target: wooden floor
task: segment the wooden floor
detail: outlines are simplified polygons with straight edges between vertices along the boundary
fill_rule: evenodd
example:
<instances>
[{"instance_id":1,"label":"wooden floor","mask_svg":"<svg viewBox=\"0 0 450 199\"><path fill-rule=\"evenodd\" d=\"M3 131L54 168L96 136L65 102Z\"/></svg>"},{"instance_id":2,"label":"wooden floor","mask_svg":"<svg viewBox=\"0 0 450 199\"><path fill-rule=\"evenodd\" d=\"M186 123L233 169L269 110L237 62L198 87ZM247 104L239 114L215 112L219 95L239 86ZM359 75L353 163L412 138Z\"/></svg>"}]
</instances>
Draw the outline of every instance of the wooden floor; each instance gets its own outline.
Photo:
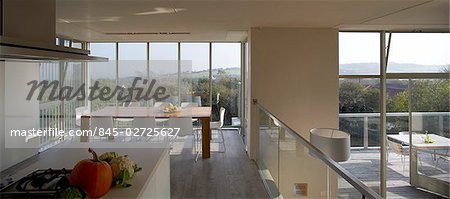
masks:
<instances>
[{"instance_id":1,"label":"wooden floor","mask_svg":"<svg viewBox=\"0 0 450 199\"><path fill-rule=\"evenodd\" d=\"M199 157L198 162L194 162L195 156L192 152L192 148L185 147L179 155L171 155L171 198L263 198L268 198L268 196L258 172L256 164L249 159L244 149L244 145L236 130L224 130L226 149L226 153L220 153L212 152L210 159L202 159Z\"/></svg>"}]
</instances>

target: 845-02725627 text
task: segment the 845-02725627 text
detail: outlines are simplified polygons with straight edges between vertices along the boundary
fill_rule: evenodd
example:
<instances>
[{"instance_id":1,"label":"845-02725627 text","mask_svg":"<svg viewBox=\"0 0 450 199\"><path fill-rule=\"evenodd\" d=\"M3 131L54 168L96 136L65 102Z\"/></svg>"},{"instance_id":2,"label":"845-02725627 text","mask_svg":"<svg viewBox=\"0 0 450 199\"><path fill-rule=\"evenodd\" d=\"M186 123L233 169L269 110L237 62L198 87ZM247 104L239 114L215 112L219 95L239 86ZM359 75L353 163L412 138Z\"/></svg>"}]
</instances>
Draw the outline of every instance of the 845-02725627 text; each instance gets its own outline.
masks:
<instances>
[{"instance_id":1,"label":"845-02725627 text","mask_svg":"<svg viewBox=\"0 0 450 199\"><path fill-rule=\"evenodd\" d=\"M54 137L65 136L117 136L140 137L157 137L161 136L173 137L178 135L180 128L101 128L95 127L95 128L88 130L73 129L66 131L55 128L44 129L12 130L10 132L10 136L15 137L31 137L50 136Z\"/></svg>"}]
</instances>

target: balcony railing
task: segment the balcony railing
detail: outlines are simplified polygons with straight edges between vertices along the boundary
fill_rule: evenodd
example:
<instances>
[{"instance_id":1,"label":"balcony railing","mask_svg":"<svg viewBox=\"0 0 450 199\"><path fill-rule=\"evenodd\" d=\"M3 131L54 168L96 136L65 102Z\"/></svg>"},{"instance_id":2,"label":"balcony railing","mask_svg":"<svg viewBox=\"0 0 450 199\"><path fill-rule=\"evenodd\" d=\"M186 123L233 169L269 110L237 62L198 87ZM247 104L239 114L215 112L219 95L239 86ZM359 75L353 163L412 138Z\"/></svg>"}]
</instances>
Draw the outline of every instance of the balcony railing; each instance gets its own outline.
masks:
<instances>
[{"instance_id":1,"label":"balcony railing","mask_svg":"<svg viewBox=\"0 0 450 199\"><path fill-rule=\"evenodd\" d=\"M362 147L366 149L370 147L379 147L379 121L380 113L339 113L340 125L340 129L351 134L352 147ZM412 112L412 131L417 132L423 132L426 130L431 133L437 134L445 137L449 137L450 117L450 112ZM397 134L402 131L408 131L409 129L408 121L409 113L407 112L395 112L391 113L387 113L387 134Z\"/></svg>"},{"instance_id":2,"label":"balcony railing","mask_svg":"<svg viewBox=\"0 0 450 199\"><path fill-rule=\"evenodd\" d=\"M45 129L51 129L49 128L55 129L67 131L67 130L77 128L76 124L75 109L76 108L82 105L83 102L75 101L51 101L49 102L44 102L39 105L40 119L40 129L44 130ZM53 145L64 139L64 137L58 137L46 135L40 137L40 150L44 150Z\"/></svg>"}]
</instances>

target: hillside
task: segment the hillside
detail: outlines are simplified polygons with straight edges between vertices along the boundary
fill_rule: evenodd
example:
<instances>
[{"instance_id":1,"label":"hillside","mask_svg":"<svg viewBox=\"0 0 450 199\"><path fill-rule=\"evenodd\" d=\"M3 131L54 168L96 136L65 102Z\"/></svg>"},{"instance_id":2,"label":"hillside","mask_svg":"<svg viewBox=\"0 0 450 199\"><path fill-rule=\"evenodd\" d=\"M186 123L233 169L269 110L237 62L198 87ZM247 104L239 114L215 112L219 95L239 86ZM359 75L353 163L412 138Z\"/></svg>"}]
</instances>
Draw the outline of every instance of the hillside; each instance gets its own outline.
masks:
<instances>
[{"instance_id":1,"label":"hillside","mask_svg":"<svg viewBox=\"0 0 450 199\"><path fill-rule=\"evenodd\" d=\"M445 65L423 65L408 63L398 63L392 62L388 64L387 73L415 73L419 72L424 73L439 73L445 70L449 70L449 65L443 66ZM351 63L349 64L340 64L339 69L340 74L351 75L363 74L366 75L374 75L379 74L379 63Z\"/></svg>"}]
</instances>

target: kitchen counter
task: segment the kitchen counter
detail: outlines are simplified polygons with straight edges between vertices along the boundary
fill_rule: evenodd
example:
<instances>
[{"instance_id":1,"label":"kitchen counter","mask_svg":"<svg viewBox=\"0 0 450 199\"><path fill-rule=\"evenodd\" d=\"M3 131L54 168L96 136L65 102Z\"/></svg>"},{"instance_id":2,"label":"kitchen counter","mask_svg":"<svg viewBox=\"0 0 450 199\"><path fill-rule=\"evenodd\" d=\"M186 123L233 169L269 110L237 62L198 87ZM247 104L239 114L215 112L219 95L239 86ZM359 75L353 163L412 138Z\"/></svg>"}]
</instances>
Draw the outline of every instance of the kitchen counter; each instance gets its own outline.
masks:
<instances>
[{"instance_id":1,"label":"kitchen counter","mask_svg":"<svg viewBox=\"0 0 450 199\"><path fill-rule=\"evenodd\" d=\"M115 149L97 148L99 149L94 149L98 155L110 151L115 151L122 155L127 155L143 169L137 173L133 179L129 181L132 186L125 188L112 187L111 190L102 198L170 198L170 159L168 149L148 148L119 148ZM29 165L23 167L16 172L12 176L16 181L37 169L45 169L52 168L56 169L61 168L66 168L71 169L79 160L86 159L91 159L92 157L87 148L80 149L78 148L55 148L39 154L39 157Z\"/></svg>"}]
</instances>

